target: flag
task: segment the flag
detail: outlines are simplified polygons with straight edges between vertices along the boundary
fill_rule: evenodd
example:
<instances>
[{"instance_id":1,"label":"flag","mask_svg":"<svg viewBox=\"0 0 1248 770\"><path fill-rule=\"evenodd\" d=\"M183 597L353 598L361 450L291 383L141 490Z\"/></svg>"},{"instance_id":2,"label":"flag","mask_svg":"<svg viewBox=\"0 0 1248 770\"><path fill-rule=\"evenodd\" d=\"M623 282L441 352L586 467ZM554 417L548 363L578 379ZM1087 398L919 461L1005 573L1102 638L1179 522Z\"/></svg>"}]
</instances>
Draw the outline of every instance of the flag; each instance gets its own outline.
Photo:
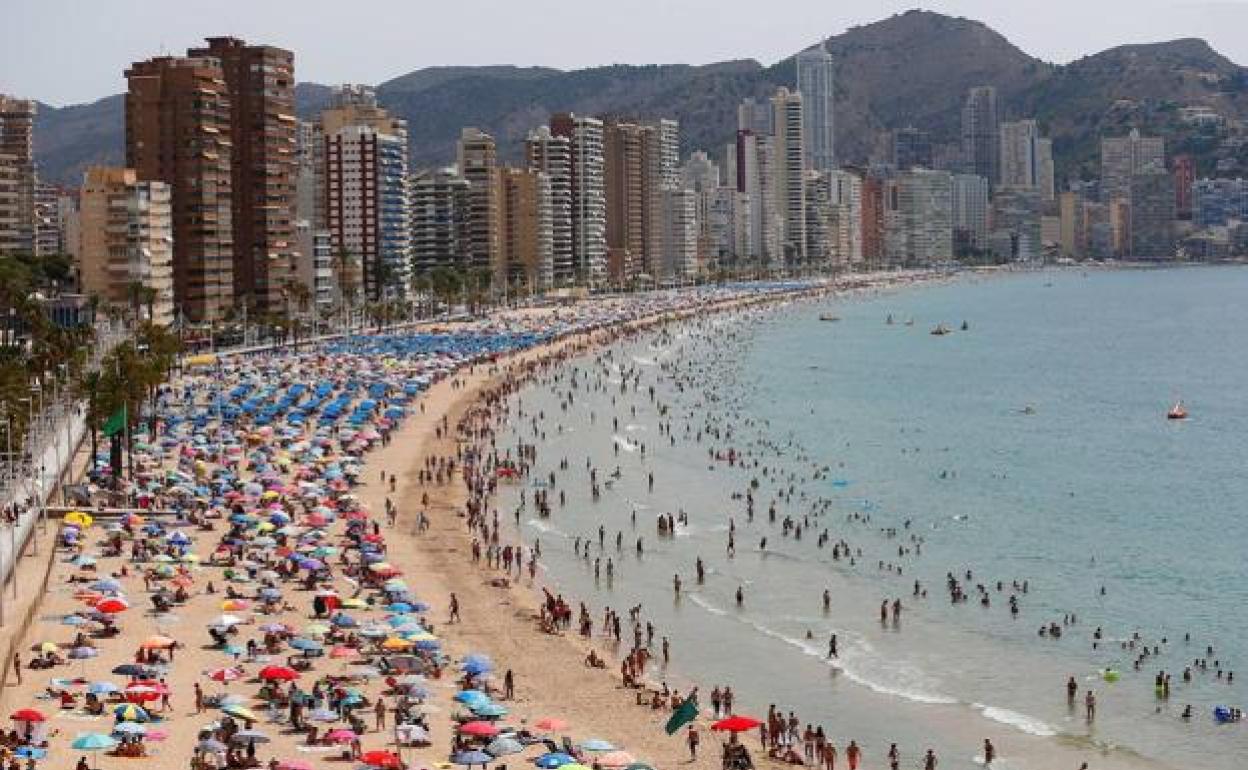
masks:
<instances>
[{"instance_id":1,"label":"flag","mask_svg":"<svg viewBox=\"0 0 1248 770\"><path fill-rule=\"evenodd\" d=\"M121 408L111 416L103 426L102 431L105 436L111 437L120 433L125 429L127 414L126 407L124 403Z\"/></svg>"},{"instance_id":2,"label":"flag","mask_svg":"<svg viewBox=\"0 0 1248 770\"><path fill-rule=\"evenodd\" d=\"M685 725L693 721L698 716L698 708L696 697L691 696L684 699L679 707L675 709L665 726L666 733L670 736L674 734L678 731Z\"/></svg>"}]
</instances>

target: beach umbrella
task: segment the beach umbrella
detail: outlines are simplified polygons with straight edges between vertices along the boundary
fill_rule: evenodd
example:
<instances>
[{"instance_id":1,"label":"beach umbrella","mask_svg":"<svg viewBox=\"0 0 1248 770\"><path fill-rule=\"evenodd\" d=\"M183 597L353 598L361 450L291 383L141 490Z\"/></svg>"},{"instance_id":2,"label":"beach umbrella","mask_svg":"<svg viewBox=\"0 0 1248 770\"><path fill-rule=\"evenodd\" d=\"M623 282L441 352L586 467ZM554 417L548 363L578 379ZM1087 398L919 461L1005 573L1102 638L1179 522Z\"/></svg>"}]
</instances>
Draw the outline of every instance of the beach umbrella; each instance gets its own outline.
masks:
<instances>
[{"instance_id":1,"label":"beach umbrella","mask_svg":"<svg viewBox=\"0 0 1248 770\"><path fill-rule=\"evenodd\" d=\"M220 668L206 672L209 679L220 682L230 682L241 678L243 675L238 669L230 667L231 668Z\"/></svg>"},{"instance_id":2,"label":"beach umbrella","mask_svg":"<svg viewBox=\"0 0 1248 770\"><path fill-rule=\"evenodd\" d=\"M329 656L335 659L349 658L358 656L359 652L355 648L344 646L336 646L331 649Z\"/></svg>"},{"instance_id":3,"label":"beach umbrella","mask_svg":"<svg viewBox=\"0 0 1248 770\"><path fill-rule=\"evenodd\" d=\"M484 766L495 759L491 755L481 751L474 750L457 752L451 755L450 760L453 764L469 766L478 764Z\"/></svg>"},{"instance_id":4,"label":"beach umbrella","mask_svg":"<svg viewBox=\"0 0 1248 770\"><path fill-rule=\"evenodd\" d=\"M313 770L312 764L304 760L292 759L279 760L278 766L278 770Z\"/></svg>"},{"instance_id":5,"label":"beach umbrella","mask_svg":"<svg viewBox=\"0 0 1248 770\"><path fill-rule=\"evenodd\" d=\"M536 766L545 770L554 770L561 767L575 762L575 758L568 754L561 752L553 752L542 755L534 760Z\"/></svg>"},{"instance_id":6,"label":"beach umbrella","mask_svg":"<svg viewBox=\"0 0 1248 770\"><path fill-rule=\"evenodd\" d=\"M21 746L14 750L14 755L19 758L39 760L47 757L47 750L43 748L32 746Z\"/></svg>"},{"instance_id":7,"label":"beach umbrella","mask_svg":"<svg viewBox=\"0 0 1248 770\"><path fill-rule=\"evenodd\" d=\"M261 669L259 673L259 678L270 681L290 681L299 678L300 674L296 671L288 667L282 666L268 666Z\"/></svg>"},{"instance_id":8,"label":"beach umbrella","mask_svg":"<svg viewBox=\"0 0 1248 770\"><path fill-rule=\"evenodd\" d=\"M231 715L249 722L258 722L260 718L253 712L240 704L231 704L223 707L222 711L227 714Z\"/></svg>"},{"instance_id":9,"label":"beach umbrella","mask_svg":"<svg viewBox=\"0 0 1248 770\"><path fill-rule=\"evenodd\" d=\"M581 748L587 751L598 752L607 752L615 750L615 746L606 740L596 738L592 738L585 741L580 744Z\"/></svg>"},{"instance_id":10,"label":"beach umbrella","mask_svg":"<svg viewBox=\"0 0 1248 770\"><path fill-rule=\"evenodd\" d=\"M132 735L141 735L146 733L147 729L146 725L134 722L127 721L116 724L113 729L113 734Z\"/></svg>"},{"instance_id":11,"label":"beach umbrella","mask_svg":"<svg viewBox=\"0 0 1248 770\"><path fill-rule=\"evenodd\" d=\"M494 703L488 703L469 708L478 716L488 718L498 718L504 716L508 713L508 709L500 704Z\"/></svg>"},{"instance_id":12,"label":"beach umbrella","mask_svg":"<svg viewBox=\"0 0 1248 770\"><path fill-rule=\"evenodd\" d=\"M398 650L410 648L414 643L406 639L398 637L390 637L381 643L382 648L388 650Z\"/></svg>"},{"instance_id":13,"label":"beach umbrella","mask_svg":"<svg viewBox=\"0 0 1248 770\"><path fill-rule=\"evenodd\" d=\"M30 708L23 708L11 714L11 720L25 722L42 722L46 721L46 715L36 709Z\"/></svg>"},{"instance_id":14,"label":"beach umbrella","mask_svg":"<svg viewBox=\"0 0 1248 770\"><path fill-rule=\"evenodd\" d=\"M150 718L146 710L136 704L130 703L117 706L113 712L117 721L143 722L147 722Z\"/></svg>"},{"instance_id":15,"label":"beach umbrella","mask_svg":"<svg viewBox=\"0 0 1248 770\"><path fill-rule=\"evenodd\" d=\"M86 733L79 736L71 742L72 749L83 751L93 751L106 750L112 748L118 744L116 740L107 735L96 733Z\"/></svg>"},{"instance_id":16,"label":"beach umbrella","mask_svg":"<svg viewBox=\"0 0 1248 770\"><path fill-rule=\"evenodd\" d=\"M243 623L242 619L234 615L226 614L222 614L213 619L208 625L211 627L223 627L228 628Z\"/></svg>"},{"instance_id":17,"label":"beach umbrella","mask_svg":"<svg viewBox=\"0 0 1248 770\"><path fill-rule=\"evenodd\" d=\"M648 764L640 762L636 762L625 767L624 770L655 770L655 768Z\"/></svg>"},{"instance_id":18,"label":"beach umbrella","mask_svg":"<svg viewBox=\"0 0 1248 770\"><path fill-rule=\"evenodd\" d=\"M177 643L173 638L162 635L152 635L145 639L140 646L144 649L165 649L173 646Z\"/></svg>"},{"instance_id":19,"label":"beach umbrella","mask_svg":"<svg viewBox=\"0 0 1248 770\"><path fill-rule=\"evenodd\" d=\"M123 599L119 597L112 597L101 600L93 605L94 609L105 614L116 614L124 611L129 608L128 603Z\"/></svg>"},{"instance_id":20,"label":"beach umbrella","mask_svg":"<svg viewBox=\"0 0 1248 770\"><path fill-rule=\"evenodd\" d=\"M564 719L553 717L545 717L538 720L534 725L537 729L549 732L565 730L570 724Z\"/></svg>"},{"instance_id":21,"label":"beach umbrella","mask_svg":"<svg viewBox=\"0 0 1248 770\"><path fill-rule=\"evenodd\" d=\"M223 611L229 612L244 611L250 608L250 604L248 601L240 599L229 599L222 602L220 606Z\"/></svg>"},{"instance_id":22,"label":"beach umbrella","mask_svg":"<svg viewBox=\"0 0 1248 770\"><path fill-rule=\"evenodd\" d=\"M92 516L84 512L75 510L64 515L63 519L66 523L85 528L91 526L94 520Z\"/></svg>"},{"instance_id":23,"label":"beach umbrella","mask_svg":"<svg viewBox=\"0 0 1248 770\"><path fill-rule=\"evenodd\" d=\"M151 676L154 672L152 668L137 664L128 663L119 665L112 669L111 673L121 675L136 677Z\"/></svg>"},{"instance_id":24,"label":"beach umbrella","mask_svg":"<svg viewBox=\"0 0 1248 770\"><path fill-rule=\"evenodd\" d=\"M524 747L516 740L511 738L501 737L496 739L486 746L486 751L493 756L498 757L511 754L520 753Z\"/></svg>"},{"instance_id":25,"label":"beach umbrella","mask_svg":"<svg viewBox=\"0 0 1248 770\"><path fill-rule=\"evenodd\" d=\"M611 768L622 768L632 764L636 761L632 755L625 751L616 750L605 753L595 758L595 764L602 767Z\"/></svg>"},{"instance_id":26,"label":"beach umbrella","mask_svg":"<svg viewBox=\"0 0 1248 770\"><path fill-rule=\"evenodd\" d=\"M387 768L400 768L402 763L399 756L392 752L381 750L365 752L361 757L361 762L366 765L374 767Z\"/></svg>"},{"instance_id":27,"label":"beach umbrella","mask_svg":"<svg viewBox=\"0 0 1248 770\"><path fill-rule=\"evenodd\" d=\"M356 739L357 735L354 731L344 728L337 728L326 733L325 738L331 742L340 743L348 743Z\"/></svg>"},{"instance_id":28,"label":"beach umbrella","mask_svg":"<svg viewBox=\"0 0 1248 770\"><path fill-rule=\"evenodd\" d=\"M64 616L61 621L62 625L74 626L80 626L88 624L90 621L80 615L74 614Z\"/></svg>"},{"instance_id":29,"label":"beach umbrella","mask_svg":"<svg viewBox=\"0 0 1248 770\"><path fill-rule=\"evenodd\" d=\"M196 747L197 751L204 753L209 753L224 752L227 748L225 744L214 739L209 738L199 742Z\"/></svg>"},{"instance_id":30,"label":"beach umbrella","mask_svg":"<svg viewBox=\"0 0 1248 770\"><path fill-rule=\"evenodd\" d=\"M118 580L111 578L105 578L94 582L89 585L92 590L106 592L116 592L122 590L121 584Z\"/></svg>"},{"instance_id":31,"label":"beach umbrella","mask_svg":"<svg viewBox=\"0 0 1248 770\"><path fill-rule=\"evenodd\" d=\"M312 720L327 722L337 721L340 715L334 710L324 708L312 710L309 715Z\"/></svg>"},{"instance_id":32,"label":"beach umbrella","mask_svg":"<svg viewBox=\"0 0 1248 770\"><path fill-rule=\"evenodd\" d=\"M86 659L98 656L98 650L92 647L86 646L72 648L67 654L67 656L72 659Z\"/></svg>"},{"instance_id":33,"label":"beach umbrella","mask_svg":"<svg viewBox=\"0 0 1248 770\"><path fill-rule=\"evenodd\" d=\"M267 743L272 740L267 735L259 731L253 730L241 730L233 735L231 740L236 743L241 743L254 742L258 744Z\"/></svg>"},{"instance_id":34,"label":"beach umbrella","mask_svg":"<svg viewBox=\"0 0 1248 770\"><path fill-rule=\"evenodd\" d=\"M753 717L733 715L715 722L711 726L712 730L736 733L748 731L758 727L762 723Z\"/></svg>"},{"instance_id":35,"label":"beach umbrella","mask_svg":"<svg viewBox=\"0 0 1248 770\"><path fill-rule=\"evenodd\" d=\"M492 737L496 735L500 732L499 728L495 725L484 721L471 721L458 726L459 733L476 737Z\"/></svg>"},{"instance_id":36,"label":"beach umbrella","mask_svg":"<svg viewBox=\"0 0 1248 770\"><path fill-rule=\"evenodd\" d=\"M490 702L489 696L484 692L477 690L464 690L457 693L454 697L455 700L471 707L474 704L482 704Z\"/></svg>"},{"instance_id":37,"label":"beach umbrella","mask_svg":"<svg viewBox=\"0 0 1248 770\"><path fill-rule=\"evenodd\" d=\"M301 637L292 639L289 642L290 647L294 649L306 652L322 650L323 646L320 642L310 639Z\"/></svg>"},{"instance_id":38,"label":"beach umbrella","mask_svg":"<svg viewBox=\"0 0 1248 770\"><path fill-rule=\"evenodd\" d=\"M98 695L103 694L107 694L119 691L118 685L111 682L103 681L90 683L87 688L87 692Z\"/></svg>"}]
</instances>

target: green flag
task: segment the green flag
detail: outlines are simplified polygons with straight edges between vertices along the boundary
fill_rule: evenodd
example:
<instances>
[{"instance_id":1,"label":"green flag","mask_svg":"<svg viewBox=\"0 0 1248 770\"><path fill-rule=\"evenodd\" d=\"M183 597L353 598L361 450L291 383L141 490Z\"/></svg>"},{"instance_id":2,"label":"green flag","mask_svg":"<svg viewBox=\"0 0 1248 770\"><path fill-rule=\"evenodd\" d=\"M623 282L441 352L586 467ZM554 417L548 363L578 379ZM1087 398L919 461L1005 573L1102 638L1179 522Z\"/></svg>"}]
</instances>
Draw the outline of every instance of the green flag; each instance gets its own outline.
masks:
<instances>
[{"instance_id":1,"label":"green flag","mask_svg":"<svg viewBox=\"0 0 1248 770\"><path fill-rule=\"evenodd\" d=\"M678 731L685 725L693 721L698 716L698 708L696 697L690 696L683 700L680 706L674 711L666 724L665 728L666 732L669 736L674 734Z\"/></svg>"},{"instance_id":2,"label":"green flag","mask_svg":"<svg viewBox=\"0 0 1248 770\"><path fill-rule=\"evenodd\" d=\"M111 437L121 432L125 429L127 413L126 406L123 404L121 408L111 416L103 426L102 431L106 437Z\"/></svg>"}]
</instances>

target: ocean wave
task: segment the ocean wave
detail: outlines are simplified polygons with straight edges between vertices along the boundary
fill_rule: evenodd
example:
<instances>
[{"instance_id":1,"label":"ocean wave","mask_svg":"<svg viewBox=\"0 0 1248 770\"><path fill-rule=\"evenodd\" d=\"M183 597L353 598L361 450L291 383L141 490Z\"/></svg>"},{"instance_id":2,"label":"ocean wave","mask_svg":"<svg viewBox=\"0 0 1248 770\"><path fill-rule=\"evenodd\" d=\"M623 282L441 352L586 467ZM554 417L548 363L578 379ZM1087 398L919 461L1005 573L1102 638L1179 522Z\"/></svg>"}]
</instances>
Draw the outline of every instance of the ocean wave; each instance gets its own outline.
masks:
<instances>
[{"instance_id":1,"label":"ocean wave","mask_svg":"<svg viewBox=\"0 0 1248 770\"><path fill-rule=\"evenodd\" d=\"M612 439L615 444L624 450L631 453L637 451L637 445L618 435L613 435Z\"/></svg>"},{"instance_id":2,"label":"ocean wave","mask_svg":"<svg viewBox=\"0 0 1248 770\"><path fill-rule=\"evenodd\" d=\"M641 366L652 367L656 365L656 360L645 357L634 355L631 357L632 361Z\"/></svg>"},{"instance_id":3,"label":"ocean wave","mask_svg":"<svg viewBox=\"0 0 1248 770\"><path fill-rule=\"evenodd\" d=\"M646 431L647 429L646 425L635 424L631 424L631 423L625 426L625 431L627 432Z\"/></svg>"},{"instance_id":4,"label":"ocean wave","mask_svg":"<svg viewBox=\"0 0 1248 770\"><path fill-rule=\"evenodd\" d=\"M565 539L571 538L567 533L539 519L530 519L525 523L530 527L539 531L545 534L552 534Z\"/></svg>"},{"instance_id":5,"label":"ocean wave","mask_svg":"<svg viewBox=\"0 0 1248 770\"><path fill-rule=\"evenodd\" d=\"M717 616L726 616L728 611L715 606L694 592L687 595L693 603L706 611Z\"/></svg>"},{"instance_id":6,"label":"ocean wave","mask_svg":"<svg viewBox=\"0 0 1248 770\"><path fill-rule=\"evenodd\" d=\"M983 716L994 721L1013 727L1023 732L1040 737L1051 737L1057 735L1057 731L1051 726L1039 719L1017 712L1008 709L976 703L971 705L981 712Z\"/></svg>"}]
</instances>

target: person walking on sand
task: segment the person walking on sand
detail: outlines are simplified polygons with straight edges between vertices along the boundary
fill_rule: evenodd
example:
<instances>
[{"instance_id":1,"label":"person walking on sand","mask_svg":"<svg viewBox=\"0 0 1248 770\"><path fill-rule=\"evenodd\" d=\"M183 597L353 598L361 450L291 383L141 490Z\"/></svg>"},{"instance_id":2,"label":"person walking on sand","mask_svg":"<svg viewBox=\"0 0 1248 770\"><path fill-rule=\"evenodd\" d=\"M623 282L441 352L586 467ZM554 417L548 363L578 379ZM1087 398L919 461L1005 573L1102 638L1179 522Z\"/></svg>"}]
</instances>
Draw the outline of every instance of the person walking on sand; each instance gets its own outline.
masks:
<instances>
[{"instance_id":1,"label":"person walking on sand","mask_svg":"<svg viewBox=\"0 0 1248 770\"><path fill-rule=\"evenodd\" d=\"M456 594L453 591L450 595L449 606L450 613L448 623L460 622L460 608L458 599Z\"/></svg>"},{"instance_id":2,"label":"person walking on sand","mask_svg":"<svg viewBox=\"0 0 1248 770\"><path fill-rule=\"evenodd\" d=\"M985 739L983 748L984 754L984 763L986 767L991 765L995 758L995 748L990 739Z\"/></svg>"},{"instance_id":3,"label":"person walking on sand","mask_svg":"<svg viewBox=\"0 0 1248 770\"><path fill-rule=\"evenodd\" d=\"M508 700L514 700L515 693L514 690L514 675L512 670L508 669L505 673L504 678L504 698Z\"/></svg>"},{"instance_id":4,"label":"person walking on sand","mask_svg":"<svg viewBox=\"0 0 1248 770\"><path fill-rule=\"evenodd\" d=\"M14 652L12 663L17 685L22 685L22 667L20 655L21 654Z\"/></svg>"},{"instance_id":5,"label":"person walking on sand","mask_svg":"<svg viewBox=\"0 0 1248 770\"><path fill-rule=\"evenodd\" d=\"M693 725L690 725L687 732L687 739L686 739L690 754L690 763L697 761L697 750L700 740L699 734Z\"/></svg>"},{"instance_id":6,"label":"person walking on sand","mask_svg":"<svg viewBox=\"0 0 1248 770\"><path fill-rule=\"evenodd\" d=\"M861 754L861 750L853 739L851 740L845 752L847 762L850 770L857 770Z\"/></svg>"},{"instance_id":7,"label":"person walking on sand","mask_svg":"<svg viewBox=\"0 0 1248 770\"><path fill-rule=\"evenodd\" d=\"M384 700L380 697L378 697L374 710L376 723L375 727L378 732L382 731L385 727L385 721L387 709Z\"/></svg>"},{"instance_id":8,"label":"person walking on sand","mask_svg":"<svg viewBox=\"0 0 1248 770\"><path fill-rule=\"evenodd\" d=\"M202 713L203 709L203 693L202 688L198 682L194 682L194 693L196 714Z\"/></svg>"}]
</instances>

